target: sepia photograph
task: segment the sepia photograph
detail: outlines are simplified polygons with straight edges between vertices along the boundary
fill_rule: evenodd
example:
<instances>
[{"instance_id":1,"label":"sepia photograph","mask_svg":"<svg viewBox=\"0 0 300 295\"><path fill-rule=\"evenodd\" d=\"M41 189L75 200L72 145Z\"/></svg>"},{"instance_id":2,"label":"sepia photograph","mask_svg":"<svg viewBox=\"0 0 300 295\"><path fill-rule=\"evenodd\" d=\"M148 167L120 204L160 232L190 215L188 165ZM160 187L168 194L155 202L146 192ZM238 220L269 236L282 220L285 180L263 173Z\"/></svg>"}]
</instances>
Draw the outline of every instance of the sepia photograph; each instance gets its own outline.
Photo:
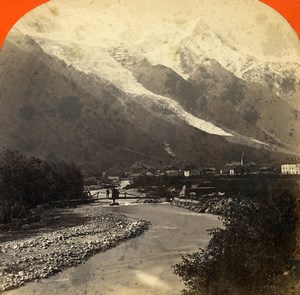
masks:
<instances>
[{"instance_id":1,"label":"sepia photograph","mask_svg":"<svg viewBox=\"0 0 300 295\"><path fill-rule=\"evenodd\" d=\"M272 1L242 0L50 0L35 7L16 22L7 35L0 49L0 294L7 295L300 295L300 39L293 23L269 5Z\"/></svg>"}]
</instances>

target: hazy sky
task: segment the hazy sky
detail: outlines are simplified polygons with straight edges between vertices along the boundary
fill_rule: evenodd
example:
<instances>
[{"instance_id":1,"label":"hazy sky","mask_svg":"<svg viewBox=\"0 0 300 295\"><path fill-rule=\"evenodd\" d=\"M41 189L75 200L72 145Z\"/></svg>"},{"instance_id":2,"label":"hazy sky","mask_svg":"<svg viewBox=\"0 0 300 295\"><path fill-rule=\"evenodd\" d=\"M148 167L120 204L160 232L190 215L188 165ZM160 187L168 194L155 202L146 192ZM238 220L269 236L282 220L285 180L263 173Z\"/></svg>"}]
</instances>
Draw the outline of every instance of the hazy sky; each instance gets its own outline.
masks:
<instances>
[{"instance_id":1,"label":"hazy sky","mask_svg":"<svg viewBox=\"0 0 300 295\"><path fill-rule=\"evenodd\" d=\"M296 34L284 18L268 6L256 0L153 0L53 0L27 14L15 27L26 33L63 42L70 42L92 44L100 44L104 39L108 40L121 39L133 43L137 43L149 38L154 42L166 42L163 36L174 34L174 40L188 35L200 19L229 41L237 48L258 57L280 61L298 61L300 56L300 43Z\"/></svg>"}]
</instances>

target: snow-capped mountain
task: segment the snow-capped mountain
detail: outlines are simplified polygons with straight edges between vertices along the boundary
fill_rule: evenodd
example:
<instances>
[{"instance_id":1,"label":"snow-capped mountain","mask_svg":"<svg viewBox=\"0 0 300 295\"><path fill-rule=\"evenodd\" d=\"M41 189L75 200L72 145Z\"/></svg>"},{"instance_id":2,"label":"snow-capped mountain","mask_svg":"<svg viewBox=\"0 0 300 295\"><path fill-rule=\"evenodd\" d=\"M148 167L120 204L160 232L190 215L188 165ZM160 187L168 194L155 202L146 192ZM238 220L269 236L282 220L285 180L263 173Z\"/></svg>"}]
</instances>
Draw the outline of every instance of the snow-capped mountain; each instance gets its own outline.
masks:
<instances>
[{"instance_id":1,"label":"snow-capped mountain","mask_svg":"<svg viewBox=\"0 0 300 295\"><path fill-rule=\"evenodd\" d=\"M271 149L268 145L262 152L255 149L263 144L237 136L231 136L211 123L196 117L183 109L177 102L159 95L131 94L124 91L105 79L78 70L59 59L45 53L33 39L19 35L14 37L12 41L7 41L0 55L1 71L0 108L1 112L0 127L0 138L1 146L17 149L23 152L56 161L62 159L75 162L88 170L127 166L139 159L158 165L184 159L198 162L204 159L220 163L225 155L240 154L244 150L254 158L260 159L261 154L269 155ZM243 140L246 146L237 144ZM210 134L215 130L218 135ZM216 152L221 147L222 153Z\"/></svg>"},{"instance_id":2,"label":"snow-capped mountain","mask_svg":"<svg viewBox=\"0 0 300 295\"><path fill-rule=\"evenodd\" d=\"M299 64L293 61L298 53L288 49L289 58L266 58L243 49L227 31L219 31L217 25L209 25L194 14L190 19L164 18L159 14L151 14L152 3L147 11L143 11L143 18L132 19L130 9L114 1L98 10L90 10L88 14L67 5L67 1L58 0L41 7L24 18L11 33L0 55L1 65L1 109L14 118L14 124L8 126L9 119L5 113L1 118L2 126L1 145L15 147L29 153L35 153L47 158L68 158L84 165L109 166L127 164L137 157L146 157L149 161L183 159L201 161L205 159L220 163L245 149L256 160L282 158L287 154L297 154L300 150L299 105ZM22 134L25 128L31 134L29 138ZM45 138L48 131L50 140ZM90 6L99 8L96 3Z\"/></svg>"},{"instance_id":3,"label":"snow-capped mountain","mask_svg":"<svg viewBox=\"0 0 300 295\"><path fill-rule=\"evenodd\" d=\"M284 96L293 94L300 90L300 57L298 62L278 62L261 60L256 57L240 51L226 39L216 32L201 20L195 27L193 33L189 36L183 39L177 52L179 56L181 68L185 74L189 75L191 68L195 64L203 64L208 59L213 59L220 63L223 67L238 77L246 81L256 82L261 84L265 84L279 96Z\"/></svg>"}]
</instances>

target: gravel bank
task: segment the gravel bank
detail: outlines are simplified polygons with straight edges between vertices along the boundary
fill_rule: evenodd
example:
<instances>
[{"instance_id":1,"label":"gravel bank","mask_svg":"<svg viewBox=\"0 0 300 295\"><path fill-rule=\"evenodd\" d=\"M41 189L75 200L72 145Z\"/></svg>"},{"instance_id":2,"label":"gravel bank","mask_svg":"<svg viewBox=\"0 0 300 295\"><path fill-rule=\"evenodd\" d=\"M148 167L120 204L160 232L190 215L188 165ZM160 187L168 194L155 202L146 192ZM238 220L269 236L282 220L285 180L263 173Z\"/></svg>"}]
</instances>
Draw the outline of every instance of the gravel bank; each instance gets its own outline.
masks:
<instances>
[{"instance_id":1,"label":"gravel bank","mask_svg":"<svg viewBox=\"0 0 300 295\"><path fill-rule=\"evenodd\" d=\"M176 198L175 197L171 203L172 205L187 209L193 211L200 213L207 213L219 215L223 215L234 201L232 198L218 197L213 197L209 198L204 198L198 201L194 200L188 200ZM239 201L240 206L247 206L247 201L242 200L244 201Z\"/></svg>"},{"instance_id":2,"label":"gravel bank","mask_svg":"<svg viewBox=\"0 0 300 295\"><path fill-rule=\"evenodd\" d=\"M149 225L148 221L130 219L125 216L106 212L101 212L98 205L87 205L76 208L61 210L65 213L68 212L85 218L84 224L63 228L56 230L49 228L44 229L32 236L0 243L0 292L12 289L22 285L27 282L48 277L68 267L75 266L83 262L93 255L111 248L128 239L135 237L139 235L148 229Z\"/></svg>"}]
</instances>

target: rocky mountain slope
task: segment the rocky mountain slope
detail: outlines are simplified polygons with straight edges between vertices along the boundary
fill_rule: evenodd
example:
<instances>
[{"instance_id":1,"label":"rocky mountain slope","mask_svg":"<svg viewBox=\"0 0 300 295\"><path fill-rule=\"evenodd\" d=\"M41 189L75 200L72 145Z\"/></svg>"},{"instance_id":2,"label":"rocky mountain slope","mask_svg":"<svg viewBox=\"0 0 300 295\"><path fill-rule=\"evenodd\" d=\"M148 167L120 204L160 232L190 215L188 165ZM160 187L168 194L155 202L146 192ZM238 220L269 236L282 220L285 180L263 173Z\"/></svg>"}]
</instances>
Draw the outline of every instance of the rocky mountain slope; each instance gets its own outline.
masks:
<instances>
[{"instance_id":1,"label":"rocky mountain slope","mask_svg":"<svg viewBox=\"0 0 300 295\"><path fill-rule=\"evenodd\" d=\"M180 62L182 62L181 66L184 71L189 72L189 68L184 64L184 55L188 55L192 56L194 62L199 63L203 62L206 58L215 59L226 69L241 79L266 85L275 92L284 96L290 94L300 88L300 62L282 61L275 62L274 60L261 59L251 54L239 50L232 41L225 37L202 21L199 21L190 35L182 40L177 53L181 56Z\"/></svg>"},{"instance_id":2,"label":"rocky mountain slope","mask_svg":"<svg viewBox=\"0 0 300 295\"><path fill-rule=\"evenodd\" d=\"M187 106L180 96L152 89L140 94L127 92L105 78L81 71L54 56L45 53L42 49L32 38L15 33L5 44L0 54L0 111L0 137L1 147L10 147L26 153L56 161L62 159L75 162L87 170L106 169L110 167L123 167L131 164L137 160L143 160L154 165L163 165L180 160L188 160L198 163L212 163L221 165L229 159L237 159L244 150L250 159L257 162L268 159L285 159L287 148L277 143L266 145L228 128L219 127L204 119L205 115ZM180 87L178 91L193 91L199 86L176 76L185 86ZM138 77L138 69L144 65L153 68L147 61L143 61L130 70ZM177 91L171 86L171 92Z\"/></svg>"},{"instance_id":3,"label":"rocky mountain slope","mask_svg":"<svg viewBox=\"0 0 300 295\"><path fill-rule=\"evenodd\" d=\"M80 9L74 7L69 0L47 4L35 10L18 23L17 30L29 35L45 54L55 60L59 60L84 75L106 82L121 93L123 105L134 102L144 109L170 124L178 123L191 126L207 133L223 136L226 141L234 142L281 151L298 153L300 149L298 116L300 111L300 67L299 63L300 47L290 31L290 27L272 14L263 4L233 1L228 6L223 3L209 4L205 1L189 1L183 4L179 1L168 1L158 4L158 0L140 4L136 1L112 1L107 5L97 2L92 2L87 5L84 1L77 1ZM246 10L249 18L239 21ZM82 85L86 90L91 91L91 86ZM174 154L170 145L169 155ZM142 128L147 134L147 126ZM140 7L138 15L136 8Z\"/></svg>"},{"instance_id":4,"label":"rocky mountain slope","mask_svg":"<svg viewBox=\"0 0 300 295\"><path fill-rule=\"evenodd\" d=\"M139 104L133 103L127 113L120 99L122 93L106 81L87 75L67 66L64 62L52 58L45 54L33 40L27 37L19 36L16 45L8 41L0 54L1 66L1 126L1 145L17 149L30 154L35 154L53 160L63 159L76 161L78 164L91 163L107 168L112 164L131 161L135 159L136 154L147 158L148 150L155 150L157 158L162 157L168 157L162 146L158 146L153 139L140 128L134 128L134 122L130 121L134 113L141 113Z\"/></svg>"},{"instance_id":5,"label":"rocky mountain slope","mask_svg":"<svg viewBox=\"0 0 300 295\"><path fill-rule=\"evenodd\" d=\"M224 68L214 59L206 58L198 62L197 58L186 48L180 55L182 66L190 76L186 79L172 69L163 65L153 65L146 59L138 59L129 49L122 47L110 49L111 55L124 67L132 72L137 81L148 90L155 94L171 98L179 103L190 113L224 128L232 133L243 135L267 143L286 147L291 149L299 144L298 140L300 129L298 118L298 109L293 107L284 99L275 94L265 85L241 79ZM273 115L281 113L280 119Z\"/></svg>"}]
</instances>

